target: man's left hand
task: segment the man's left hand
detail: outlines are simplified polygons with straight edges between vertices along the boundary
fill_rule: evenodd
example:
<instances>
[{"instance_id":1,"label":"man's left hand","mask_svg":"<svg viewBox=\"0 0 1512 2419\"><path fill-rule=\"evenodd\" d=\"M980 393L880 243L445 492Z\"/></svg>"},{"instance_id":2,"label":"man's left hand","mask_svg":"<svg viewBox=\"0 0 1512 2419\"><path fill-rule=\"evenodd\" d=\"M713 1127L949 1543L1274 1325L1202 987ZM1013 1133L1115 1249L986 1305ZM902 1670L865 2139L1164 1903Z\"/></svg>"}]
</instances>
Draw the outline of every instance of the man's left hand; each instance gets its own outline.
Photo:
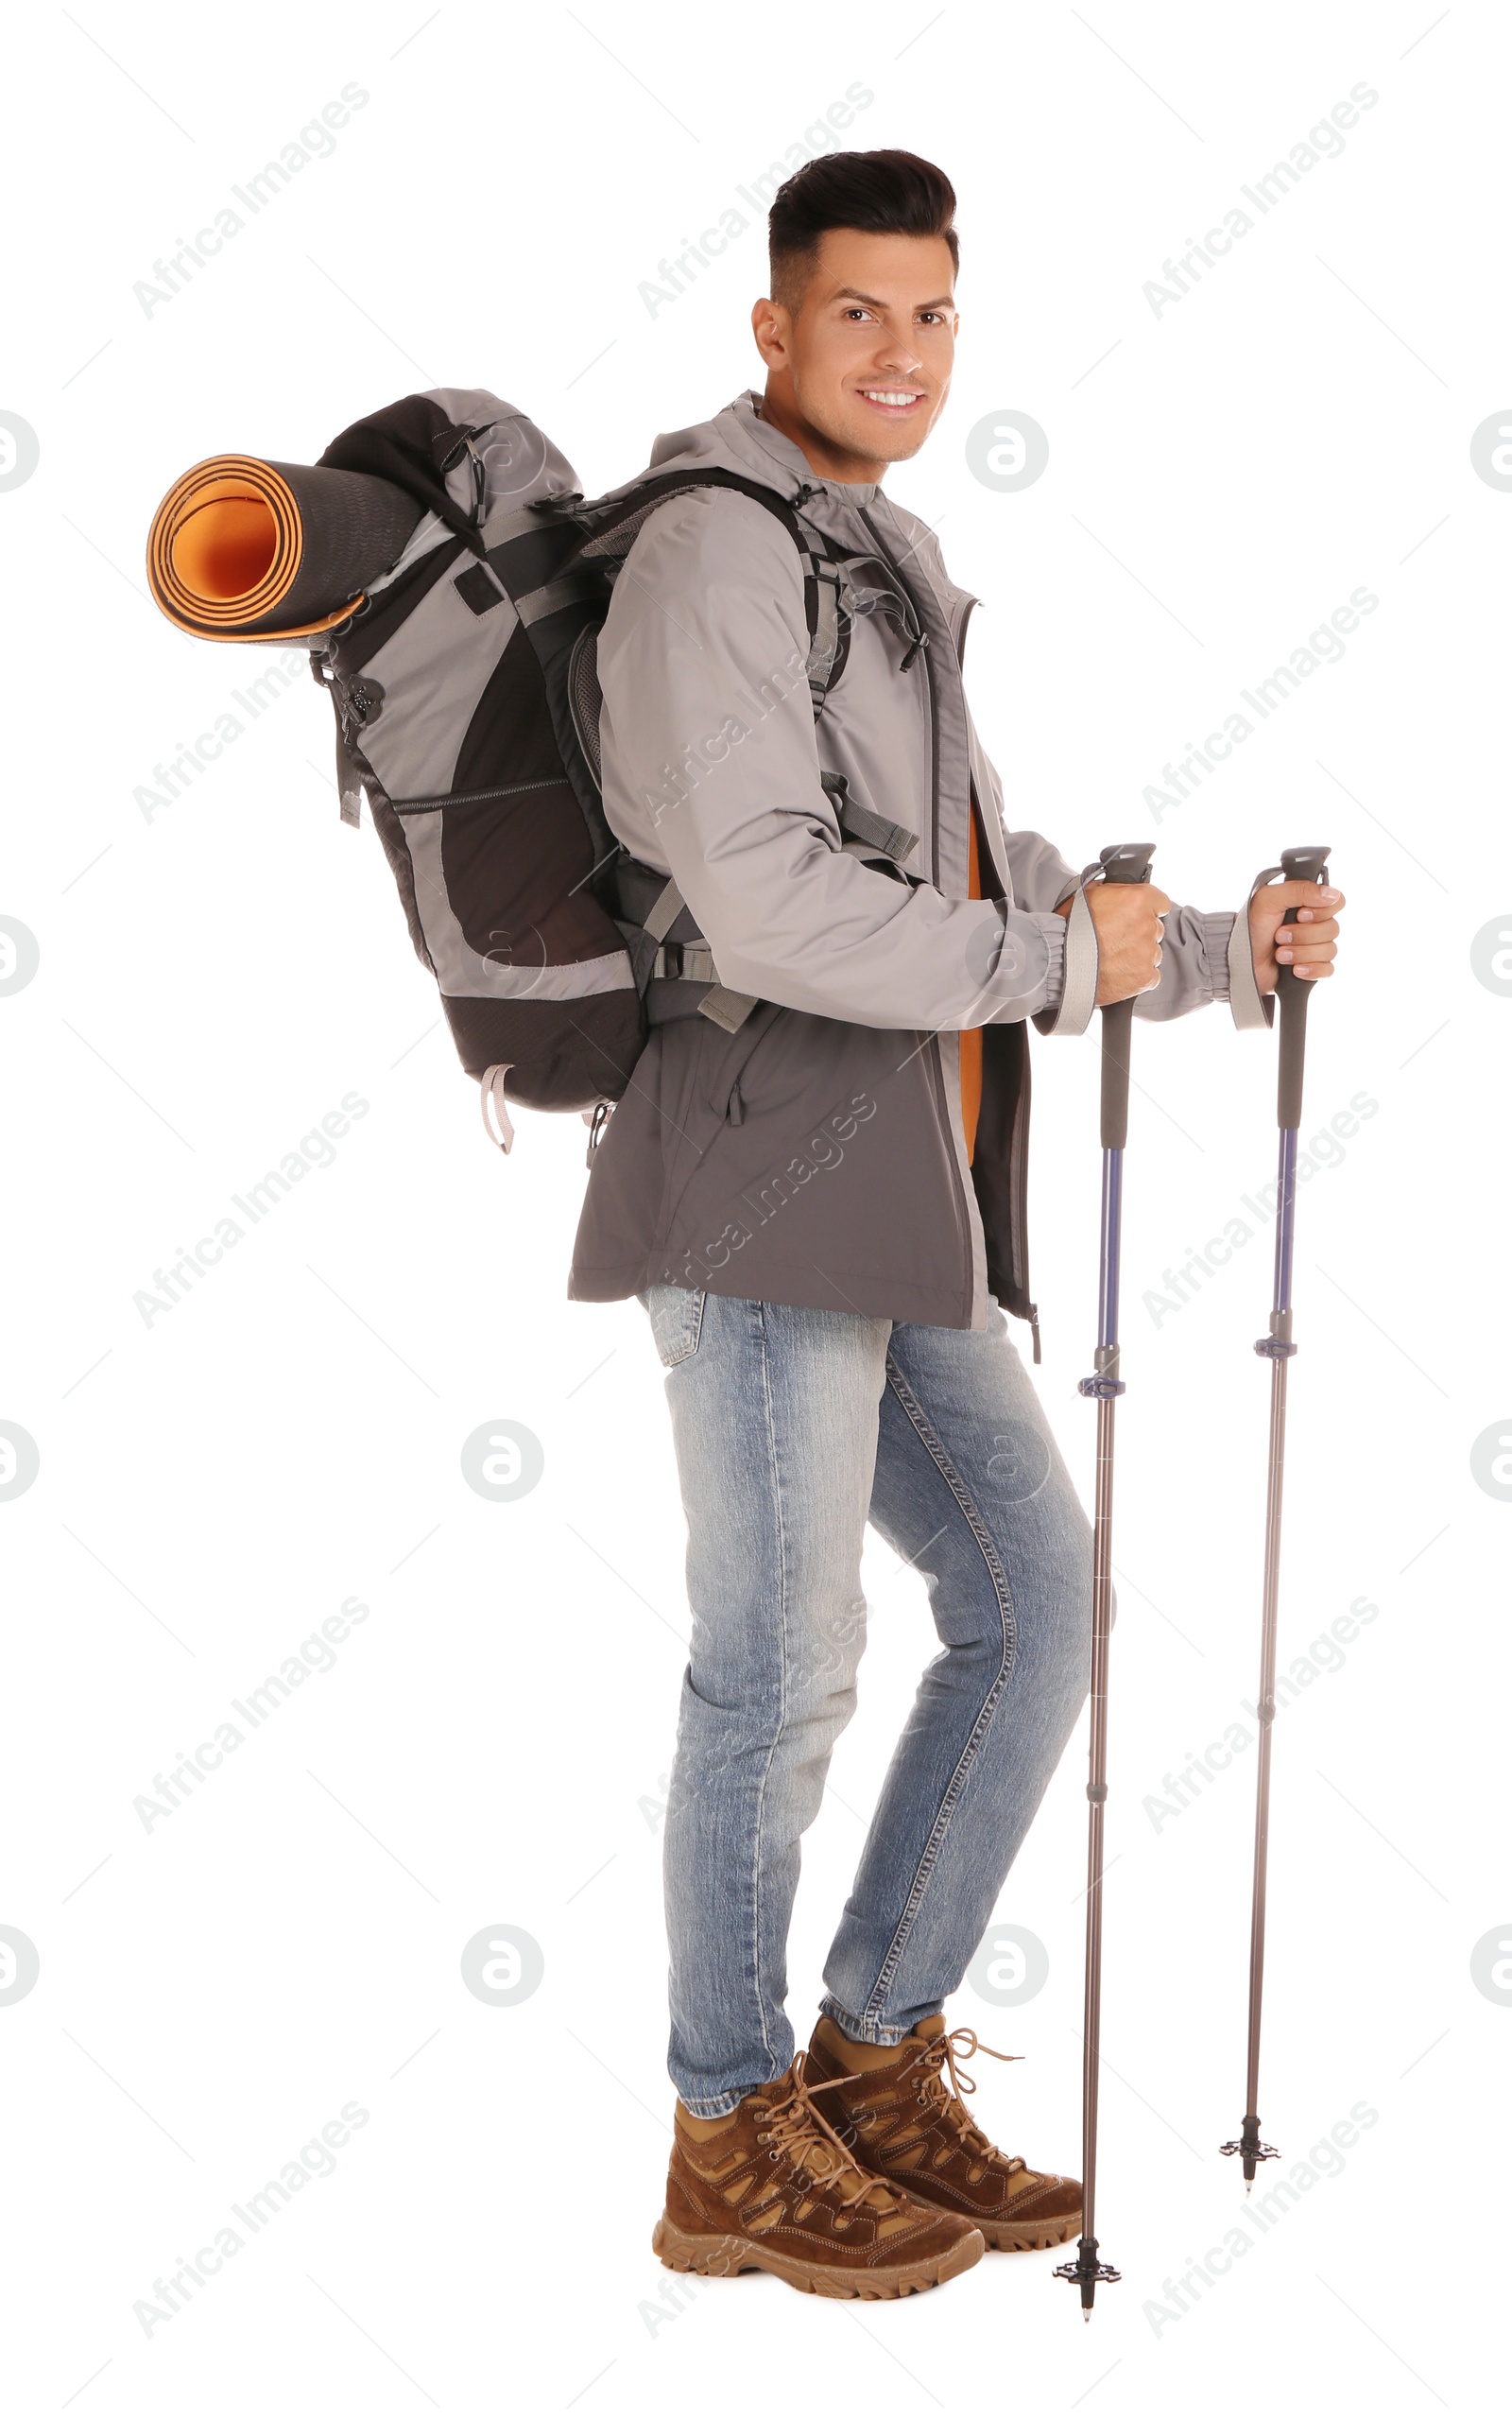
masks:
<instances>
[{"instance_id":1,"label":"man's left hand","mask_svg":"<svg viewBox=\"0 0 1512 2419\"><path fill-rule=\"evenodd\" d=\"M1261 889L1249 905L1249 930L1257 984L1261 994L1275 993L1279 965L1289 964L1299 978L1314 980L1333 974L1339 930L1338 915L1345 903L1342 891L1305 881L1285 881ZM1297 920L1293 925L1282 923L1288 908L1297 909Z\"/></svg>"}]
</instances>

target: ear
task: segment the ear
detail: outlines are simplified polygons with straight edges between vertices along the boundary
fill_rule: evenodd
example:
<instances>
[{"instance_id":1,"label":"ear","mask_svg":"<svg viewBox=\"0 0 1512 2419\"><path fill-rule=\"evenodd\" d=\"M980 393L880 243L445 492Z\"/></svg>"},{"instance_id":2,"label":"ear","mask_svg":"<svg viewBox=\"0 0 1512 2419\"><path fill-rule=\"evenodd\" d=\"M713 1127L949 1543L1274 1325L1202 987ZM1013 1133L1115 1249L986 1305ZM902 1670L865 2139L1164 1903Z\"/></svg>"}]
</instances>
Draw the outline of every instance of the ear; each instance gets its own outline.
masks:
<instances>
[{"instance_id":1,"label":"ear","mask_svg":"<svg viewBox=\"0 0 1512 2419\"><path fill-rule=\"evenodd\" d=\"M790 360L789 344L791 329L791 315L785 308L769 298L762 298L753 306L751 316L752 331L758 352L768 368L776 370L786 368Z\"/></svg>"}]
</instances>

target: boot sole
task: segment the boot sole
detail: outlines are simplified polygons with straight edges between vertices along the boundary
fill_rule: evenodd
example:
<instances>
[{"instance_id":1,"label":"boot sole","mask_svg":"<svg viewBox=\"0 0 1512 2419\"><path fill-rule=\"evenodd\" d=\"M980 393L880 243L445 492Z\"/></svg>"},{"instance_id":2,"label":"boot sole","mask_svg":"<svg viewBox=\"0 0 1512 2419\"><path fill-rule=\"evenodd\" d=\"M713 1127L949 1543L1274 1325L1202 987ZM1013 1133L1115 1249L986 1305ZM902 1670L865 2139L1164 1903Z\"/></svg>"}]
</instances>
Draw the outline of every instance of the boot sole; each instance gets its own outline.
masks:
<instances>
[{"instance_id":1,"label":"boot sole","mask_svg":"<svg viewBox=\"0 0 1512 2419\"><path fill-rule=\"evenodd\" d=\"M799 2290L831 2299L889 2300L926 2290L969 2270L982 2258L986 2247L981 2230L972 2228L946 2252L904 2267L850 2274L799 2259L749 2238L733 2235L692 2235L683 2232L663 2215L653 2231L652 2249L664 2265L678 2272L730 2277L757 2269L772 2274Z\"/></svg>"},{"instance_id":2,"label":"boot sole","mask_svg":"<svg viewBox=\"0 0 1512 2419\"><path fill-rule=\"evenodd\" d=\"M990 2250L1005 2253L1042 2249L1065 2244L1079 2235L1081 2220L1079 2211L1074 2216L1041 2220L1038 2225L993 2224L979 2217L974 2221Z\"/></svg>"}]
</instances>

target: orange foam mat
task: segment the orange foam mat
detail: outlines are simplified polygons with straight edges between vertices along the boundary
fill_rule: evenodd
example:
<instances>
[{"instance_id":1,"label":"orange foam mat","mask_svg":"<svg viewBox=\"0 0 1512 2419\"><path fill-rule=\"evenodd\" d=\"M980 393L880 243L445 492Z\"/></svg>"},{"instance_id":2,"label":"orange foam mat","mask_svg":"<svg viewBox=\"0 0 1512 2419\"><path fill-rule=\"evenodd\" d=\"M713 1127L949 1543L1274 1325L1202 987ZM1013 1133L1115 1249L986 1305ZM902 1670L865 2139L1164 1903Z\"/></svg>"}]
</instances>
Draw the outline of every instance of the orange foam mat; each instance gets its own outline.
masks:
<instances>
[{"instance_id":1,"label":"orange foam mat","mask_svg":"<svg viewBox=\"0 0 1512 2419\"><path fill-rule=\"evenodd\" d=\"M168 619L193 635L222 640L299 637L332 628L361 603L366 585L392 567L421 514L421 505L390 481L367 475L226 454L197 464L176 482L156 510L147 541L147 573L153 597Z\"/></svg>"}]
</instances>

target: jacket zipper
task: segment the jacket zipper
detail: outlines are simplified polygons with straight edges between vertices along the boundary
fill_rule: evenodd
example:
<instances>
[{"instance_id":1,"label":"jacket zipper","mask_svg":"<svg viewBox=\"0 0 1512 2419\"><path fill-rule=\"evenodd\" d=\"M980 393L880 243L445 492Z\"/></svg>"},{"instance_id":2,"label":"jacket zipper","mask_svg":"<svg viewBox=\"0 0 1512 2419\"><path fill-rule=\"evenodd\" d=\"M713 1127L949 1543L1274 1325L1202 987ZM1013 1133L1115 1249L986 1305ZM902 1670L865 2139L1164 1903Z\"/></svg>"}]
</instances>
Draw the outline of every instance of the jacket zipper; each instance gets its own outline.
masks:
<instances>
[{"instance_id":1,"label":"jacket zipper","mask_svg":"<svg viewBox=\"0 0 1512 2419\"><path fill-rule=\"evenodd\" d=\"M922 613L911 584L884 544L874 522L865 509L857 506L858 514L877 546L880 557L888 565L911 605L921 635L912 653L922 652L930 711L931 771L931 881L938 887L939 788L939 748L936 678ZM965 1279L965 1294L971 1314L974 1317L975 1304L974 1266L970 1213L963 1196L963 1182L953 1140L949 1154L955 1183L954 1191ZM931 1060L936 1080L936 1110L949 1137L948 1103L943 1097L945 1081L936 1036L931 1045Z\"/></svg>"},{"instance_id":2,"label":"jacket zipper","mask_svg":"<svg viewBox=\"0 0 1512 2419\"><path fill-rule=\"evenodd\" d=\"M1040 1364L1041 1343L1038 1306L1029 1297L1029 1274L1027 1246L1027 1145L1032 1099L1032 1065L1027 1030L1023 1031L1022 1078L1009 1141L1010 1171L1012 1185L1012 1273L1031 1328L1034 1364Z\"/></svg>"}]
</instances>

